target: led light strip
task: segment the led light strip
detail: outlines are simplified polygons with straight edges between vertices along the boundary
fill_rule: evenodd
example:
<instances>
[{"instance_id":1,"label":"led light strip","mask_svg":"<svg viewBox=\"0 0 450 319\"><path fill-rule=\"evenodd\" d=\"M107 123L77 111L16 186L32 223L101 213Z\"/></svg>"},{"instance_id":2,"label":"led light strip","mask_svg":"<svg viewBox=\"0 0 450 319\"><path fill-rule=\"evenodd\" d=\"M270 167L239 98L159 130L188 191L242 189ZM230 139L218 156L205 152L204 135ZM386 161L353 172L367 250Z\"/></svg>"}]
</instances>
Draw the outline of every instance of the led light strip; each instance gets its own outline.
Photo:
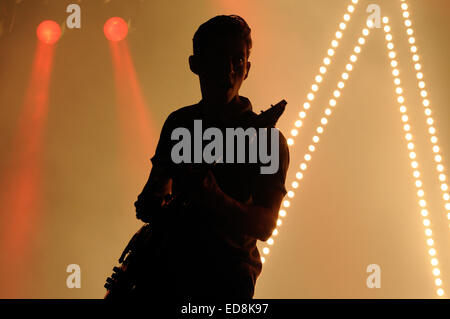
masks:
<instances>
[{"instance_id":1,"label":"led light strip","mask_svg":"<svg viewBox=\"0 0 450 319\"><path fill-rule=\"evenodd\" d=\"M448 192L449 187L447 183L446 184L447 178L445 171L444 165L442 164L443 160L438 143L438 139L436 135L436 129L433 125L435 120L431 116L432 113L429 100L427 99L428 93L425 89L426 85L424 80L424 76L422 72L422 66L419 62L420 59L418 54L418 50L415 44L416 40L413 36L414 32L412 28L412 23L410 19L410 14L408 11L408 6L405 0L400 0L405 29L408 37L408 41L410 45L410 50L415 71L419 89L420 89L420 95L422 99L422 104L424 107L424 113L426 117L426 122L428 126L428 133L430 136L430 140L432 144L432 151L434 155L434 160L436 164L436 168L441 191L444 202L444 207L447 212L446 216L449 221L449 230L450 228L450 196Z\"/></svg>"},{"instance_id":2,"label":"led light strip","mask_svg":"<svg viewBox=\"0 0 450 319\"><path fill-rule=\"evenodd\" d=\"M323 64L319 68L319 74L316 75L314 84L312 84L310 92L306 94L306 100L303 105L303 110L299 114L300 119L294 123L295 128L290 131L291 136L287 140L288 145L291 146L294 144L294 138L299 134L298 130L303 124L302 120L306 117L306 113L311 107L311 103L314 99L319 89L319 85L324 79L325 75L327 71L327 67L331 64L331 60L334 55L337 48L339 44L339 40L342 40L344 30L347 28L347 23L350 21L351 17L355 10L356 5L358 4L358 0L352 0L350 5L348 5L347 10L343 17L343 21L340 22L338 31L335 34L335 38L331 42L331 47L327 51L327 56L323 60Z\"/></svg>"},{"instance_id":3,"label":"led light strip","mask_svg":"<svg viewBox=\"0 0 450 319\"><path fill-rule=\"evenodd\" d=\"M339 22L339 30L335 33L335 37L331 42L331 46L327 51L327 56L323 59L323 63L319 68L319 73L314 77L315 82L311 87L311 92L306 95L307 100L303 105L303 110L299 112L299 118L294 124L295 128L290 131L291 136L287 140L288 145L291 146L294 144L294 138L299 134L298 129L302 126L304 118L306 117L306 113L311 107L311 101L313 101L319 89L319 84L324 80L325 74L327 71L327 66L331 64L331 58L335 55L335 51L339 44L339 40L342 39L344 30L347 28L347 24L350 20L352 15L355 11L356 6L359 1L357 0L351 0L351 4L348 5L346 12L343 17L343 21ZM276 229L272 232L272 237L267 240L267 245L273 245L274 241L273 237L278 234L278 230ZM270 249L267 247L263 247L263 254L265 255L269 254ZM284 217L286 216L286 211L282 209L279 212L279 216ZM291 190L287 193L289 198L294 197L294 192ZM297 188L299 183L295 181L291 184L293 188ZM279 217L277 221L277 226L281 226L282 221ZM313 152L315 148L315 145L310 145L310 151ZM265 263L265 257L261 256L262 263ZM331 114L331 110L326 111L327 116ZM338 87L341 89L344 87L343 82L339 82L343 85ZM284 201L283 204L286 208L286 204L290 201ZM297 175L298 176L303 173L298 172ZM336 105L334 102L333 108Z\"/></svg>"},{"instance_id":4,"label":"led light strip","mask_svg":"<svg viewBox=\"0 0 450 319\"><path fill-rule=\"evenodd\" d=\"M358 43L354 48L352 53L349 58L349 63L346 64L345 69L341 76L341 80L337 84L337 88L334 90L333 95L324 111L324 116L320 119L320 124L316 129L317 135L313 135L312 142L308 147L309 152L304 155L305 162L303 162L299 165L300 169L296 174L296 180L291 184L293 189L297 189L299 186L299 181L302 180L304 172L307 170L307 162L311 161L312 157L311 153L315 151L320 140L319 135L324 133L324 128L328 122L328 120L337 104L337 100L341 95L341 91L344 87L346 82L349 78L349 74L353 69L353 64L358 60L358 56L361 52L361 46L365 44L367 36L369 35L369 29L365 28L362 31L362 36L358 38ZM286 210L282 208L279 212L280 217L277 221L277 226L281 226L282 222L281 218L286 217ZM271 236L267 241L267 245L274 245L274 239L272 238L278 234L278 230L276 228ZM268 255L270 251L269 247L265 246L262 250L263 254ZM295 194L293 190L289 190L286 195L290 198L293 198ZM282 204L287 209L290 205L290 200L284 200ZM263 255L261 259L264 264L265 258ZM302 116L302 112L300 112L300 117Z\"/></svg>"},{"instance_id":5,"label":"led light strip","mask_svg":"<svg viewBox=\"0 0 450 319\"><path fill-rule=\"evenodd\" d=\"M440 269L436 266L440 263L437 258L437 250L433 247L434 242L430 225L431 223L429 213L427 209L427 204L424 198L423 184L420 178L421 174L419 168L418 169L419 164L416 158L415 146L413 141L413 137L411 133L411 126L408 121L407 109L403 95L402 97L403 90L400 85L401 83L399 76L398 63L395 59L396 55L392 41L391 27L388 24L389 20L386 16L382 20L384 25L385 37L387 44L388 54L392 70L392 74L394 78L395 92L397 95L397 101L400 105L401 120L403 124L403 129L405 132L405 137L407 144L407 148L409 151L409 156L413 170L413 176L415 179L415 184L418 190L417 191L418 202L421 209L421 214L423 218L423 224L425 228L425 234L427 238L426 242L429 247L428 253L431 258L431 263L434 267L432 272L435 277L435 285L439 287L442 286L442 279L439 277L440 273ZM444 296L444 291L442 288L438 288L436 292L440 296Z\"/></svg>"},{"instance_id":6,"label":"led light strip","mask_svg":"<svg viewBox=\"0 0 450 319\"><path fill-rule=\"evenodd\" d=\"M416 180L415 184L418 189L417 194L425 228L426 242L429 247L428 254L432 257L430 261L433 267L434 282L437 287L436 294L441 297L445 294L440 276L440 269L436 266L440 263L437 258L437 253L432 236L431 223L424 196L424 192L422 188L423 183L419 178L421 174L418 168L419 164L416 159L417 155L414 151L415 146L412 141L411 126L408 122L407 108L404 104L403 90L400 86L398 63L395 59L396 55L390 32L389 19L384 16L383 21L389 59L396 87L397 101L400 105L401 118L409 152L413 176ZM434 158L437 164L438 178L442 182L441 187L446 210L450 210L448 186L445 182L447 178L443 172L445 167L441 164L442 157L439 153L440 148L437 144L436 130L432 125L434 121L430 116L431 111L424 86L423 75L420 71L421 66L418 62L417 48L413 45L416 40L411 36L413 33L406 3L402 3L403 16L405 20L406 31L409 36L410 49L413 54L414 67L417 71L418 87L422 89L421 94L429 128L428 132L431 136L431 141L434 145L432 150L436 154ZM349 57L350 62L345 67L347 72L341 73L342 80L338 82L337 88L333 93L333 97L329 101L329 106L324 110L325 115L320 120L321 124L316 128L316 132L321 135L324 131L324 126L328 123L328 119L337 103L336 99L340 98L341 92L345 85L344 81L348 80L349 74L353 69L353 65L358 59L357 55L362 51L360 45L364 45L366 38L369 34L369 30L365 28L362 32L363 36L358 39L358 44L354 48L354 53ZM291 184L294 189L299 188L299 182L307 168L307 164L312 158L311 153L315 151L320 139L318 135L312 137L313 143L308 146L309 153L304 154L304 161L300 165L301 170L296 173L296 180ZM265 256L271 252L269 247L275 243L273 237L278 235L278 229L275 229L262 251ZM298 129L293 129L287 141L289 146L294 145L294 139L298 134ZM304 110L299 113L300 120L306 118L306 112L311 106L309 102L305 102L303 106ZM316 83L312 85L312 92L318 92L318 83L323 81L322 75L316 75ZM282 226L282 220L286 215L286 210L281 208L277 222L277 226ZM324 60L324 65L329 65L331 61L330 57L334 55L334 49L330 48L327 56ZM349 13L344 16L345 22L350 20L350 14L355 10L351 4L348 8ZM314 100L314 93L310 92L306 95L309 101ZM290 200L284 200L282 205L287 209L290 205ZM287 196L292 199L295 194L293 190L288 190ZM326 67L322 65L319 70L321 74L326 74ZM297 128L302 127L302 121L298 120L294 123ZM338 40L332 40L332 47L337 48ZM336 35L337 39L342 38L342 33L338 31ZM341 30L345 29L345 23L340 23ZM262 263L266 262L265 257L261 256ZM450 212L446 216L450 220ZM353 0L354 5L359 1Z\"/></svg>"}]
</instances>

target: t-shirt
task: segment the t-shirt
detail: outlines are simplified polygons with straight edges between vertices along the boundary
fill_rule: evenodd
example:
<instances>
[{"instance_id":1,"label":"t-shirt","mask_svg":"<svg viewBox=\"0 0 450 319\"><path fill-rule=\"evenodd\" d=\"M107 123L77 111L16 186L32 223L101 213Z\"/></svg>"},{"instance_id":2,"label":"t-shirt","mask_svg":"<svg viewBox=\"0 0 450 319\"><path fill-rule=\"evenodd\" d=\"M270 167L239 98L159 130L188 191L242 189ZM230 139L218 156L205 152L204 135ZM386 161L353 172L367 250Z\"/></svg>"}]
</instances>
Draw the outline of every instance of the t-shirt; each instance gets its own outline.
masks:
<instances>
[{"instance_id":1,"label":"t-shirt","mask_svg":"<svg viewBox=\"0 0 450 319\"><path fill-rule=\"evenodd\" d=\"M175 217L170 227L170 239L166 249L167 267L180 280L192 280L190 284L210 283L215 284L222 279L224 285L234 278L241 281L245 278L248 284L253 289L262 268L261 258L256 244L258 240L246 234L225 231L214 221L214 211L205 212L202 208L192 205L187 207L183 213ZM181 192L186 183L182 178L183 164L175 164L172 158L172 149L179 140L172 140L172 133L177 128L187 128L194 138L194 120L201 120L203 132L210 127L218 128L226 135L225 128L232 128L247 122L257 116L252 110L252 105L247 98L240 96L240 104L230 107L230 111L223 118L215 118L210 115L206 104L202 102L181 108L170 114L164 124L155 154L151 160L154 166L165 166L172 175L172 189L174 194ZM289 163L289 153L286 140L279 131L279 164L277 172L273 174L260 174L261 163L249 163L246 155L247 163L229 163L224 161L209 166L219 186L223 192L241 203L251 203L254 193L261 189L268 189L286 194L285 184L286 174ZM192 159L194 159L194 146L192 145Z\"/></svg>"}]
</instances>

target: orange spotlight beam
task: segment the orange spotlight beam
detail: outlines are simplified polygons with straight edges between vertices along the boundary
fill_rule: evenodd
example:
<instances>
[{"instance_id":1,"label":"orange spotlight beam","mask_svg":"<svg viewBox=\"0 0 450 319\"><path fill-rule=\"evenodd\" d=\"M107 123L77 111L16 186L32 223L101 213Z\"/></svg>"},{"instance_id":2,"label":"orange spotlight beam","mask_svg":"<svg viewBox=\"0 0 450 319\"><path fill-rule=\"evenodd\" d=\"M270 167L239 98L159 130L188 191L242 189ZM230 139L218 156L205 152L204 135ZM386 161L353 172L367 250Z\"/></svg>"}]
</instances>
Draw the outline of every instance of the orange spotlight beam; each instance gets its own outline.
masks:
<instances>
[{"instance_id":1,"label":"orange spotlight beam","mask_svg":"<svg viewBox=\"0 0 450 319\"><path fill-rule=\"evenodd\" d=\"M123 41L117 42L109 41L114 71L117 101L117 114L120 130L121 150L125 164L128 168L128 172L136 176L142 175L142 169L147 166L150 155L153 151L156 144L156 139L155 130L150 118L147 104L143 96L139 83L134 65L130 54L127 42Z\"/></svg>"},{"instance_id":2,"label":"orange spotlight beam","mask_svg":"<svg viewBox=\"0 0 450 319\"><path fill-rule=\"evenodd\" d=\"M13 142L9 168L3 175L2 185L0 189L2 220L1 240L2 250L2 282L0 294L7 298L21 297L24 290L24 286L27 282L27 271L33 267L28 263L32 260L30 255L33 251L32 246L38 233L41 205L41 171L44 130L48 112L48 96L54 49L54 45L49 45L38 41L33 64L32 71L23 106L18 122L17 129Z\"/></svg>"}]
</instances>

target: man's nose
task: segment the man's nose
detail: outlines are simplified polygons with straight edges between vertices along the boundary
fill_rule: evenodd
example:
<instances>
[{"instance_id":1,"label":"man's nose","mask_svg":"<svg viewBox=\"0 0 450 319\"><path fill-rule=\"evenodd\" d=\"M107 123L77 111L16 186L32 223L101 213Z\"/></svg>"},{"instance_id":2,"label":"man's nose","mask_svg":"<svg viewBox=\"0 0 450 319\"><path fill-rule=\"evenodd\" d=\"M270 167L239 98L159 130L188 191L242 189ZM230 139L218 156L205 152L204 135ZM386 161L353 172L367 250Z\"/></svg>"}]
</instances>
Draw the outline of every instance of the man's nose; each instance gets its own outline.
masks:
<instances>
[{"instance_id":1,"label":"man's nose","mask_svg":"<svg viewBox=\"0 0 450 319\"><path fill-rule=\"evenodd\" d=\"M232 59L227 59L226 64L226 74L229 76L234 74L236 70L235 67L234 63L233 63Z\"/></svg>"}]
</instances>

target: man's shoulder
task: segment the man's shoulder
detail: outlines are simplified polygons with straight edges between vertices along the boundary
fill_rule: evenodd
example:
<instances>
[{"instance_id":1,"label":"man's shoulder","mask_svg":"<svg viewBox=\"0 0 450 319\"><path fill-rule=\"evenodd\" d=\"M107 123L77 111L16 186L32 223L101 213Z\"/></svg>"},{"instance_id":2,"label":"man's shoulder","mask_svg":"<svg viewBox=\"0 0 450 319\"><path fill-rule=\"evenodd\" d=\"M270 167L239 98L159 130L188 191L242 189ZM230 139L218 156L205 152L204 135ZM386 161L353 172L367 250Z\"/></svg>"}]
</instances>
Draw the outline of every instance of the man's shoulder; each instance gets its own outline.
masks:
<instances>
[{"instance_id":1,"label":"man's shoulder","mask_svg":"<svg viewBox=\"0 0 450 319\"><path fill-rule=\"evenodd\" d=\"M190 105L181 107L169 114L169 115L166 121L180 121L178 120L184 121L188 119L191 119L199 117L201 113L200 112L200 108L198 103Z\"/></svg>"}]
</instances>

